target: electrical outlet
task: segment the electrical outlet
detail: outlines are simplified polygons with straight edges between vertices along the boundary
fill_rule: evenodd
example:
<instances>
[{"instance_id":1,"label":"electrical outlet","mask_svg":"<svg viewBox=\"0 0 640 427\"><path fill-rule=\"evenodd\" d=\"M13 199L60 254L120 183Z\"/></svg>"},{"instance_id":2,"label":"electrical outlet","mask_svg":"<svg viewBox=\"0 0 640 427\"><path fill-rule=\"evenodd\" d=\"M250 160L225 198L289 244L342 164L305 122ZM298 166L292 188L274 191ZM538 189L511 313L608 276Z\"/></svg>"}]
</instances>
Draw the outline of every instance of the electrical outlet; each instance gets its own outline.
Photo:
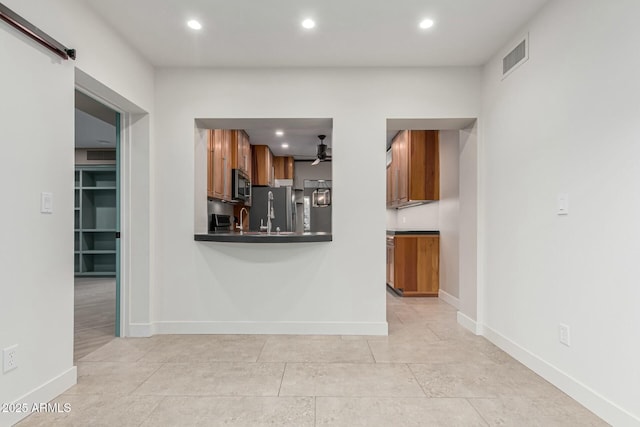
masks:
<instances>
[{"instance_id":1,"label":"electrical outlet","mask_svg":"<svg viewBox=\"0 0 640 427\"><path fill-rule=\"evenodd\" d=\"M17 357L17 351L18 345L14 345L3 350L3 372L5 373L10 371L18 367L17 362L18 364Z\"/></svg>"},{"instance_id":2,"label":"electrical outlet","mask_svg":"<svg viewBox=\"0 0 640 427\"><path fill-rule=\"evenodd\" d=\"M570 328L569 326L564 324L560 324L559 327L559 342L567 346L570 346Z\"/></svg>"},{"instance_id":3,"label":"electrical outlet","mask_svg":"<svg viewBox=\"0 0 640 427\"><path fill-rule=\"evenodd\" d=\"M402 223L405 224L406 224L406 216L402 216L401 219L402 219Z\"/></svg>"}]
</instances>

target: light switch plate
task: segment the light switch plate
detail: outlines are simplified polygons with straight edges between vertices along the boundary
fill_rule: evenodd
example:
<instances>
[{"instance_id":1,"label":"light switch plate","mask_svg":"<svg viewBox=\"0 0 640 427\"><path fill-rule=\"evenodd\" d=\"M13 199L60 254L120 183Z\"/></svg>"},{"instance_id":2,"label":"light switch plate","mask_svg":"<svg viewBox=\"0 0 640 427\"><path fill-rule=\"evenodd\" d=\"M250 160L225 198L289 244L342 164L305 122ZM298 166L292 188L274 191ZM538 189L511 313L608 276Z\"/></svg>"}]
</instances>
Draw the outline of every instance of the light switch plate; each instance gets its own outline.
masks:
<instances>
[{"instance_id":1,"label":"light switch plate","mask_svg":"<svg viewBox=\"0 0 640 427\"><path fill-rule=\"evenodd\" d=\"M568 215L569 211L568 212L569 206L569 199L568 194L564 193L559 193L557 199L557 214L560 215Z\"/></svg>"},{"instance_id":2,"label":"light switch plate","mask_svg":"<svg viewBox=\"0 0 640 427\"><path fill-rule=\"evenodd\" d=\"M571 345L570 332L570 328L568 325L564 324L559 324L558 330L559 336L559 342L564 345L568 347Z\"/></svg>"},{"instance_id":3,"label":"light switch plate","mask_svg":"<svg viewBox=\"0 0 640 427\"><path fill-rule=\"evenodd\" d=\"M53 213L53 193L49 192L42 192L41 195L41 213Z\"/></svg>"}]
</instances>

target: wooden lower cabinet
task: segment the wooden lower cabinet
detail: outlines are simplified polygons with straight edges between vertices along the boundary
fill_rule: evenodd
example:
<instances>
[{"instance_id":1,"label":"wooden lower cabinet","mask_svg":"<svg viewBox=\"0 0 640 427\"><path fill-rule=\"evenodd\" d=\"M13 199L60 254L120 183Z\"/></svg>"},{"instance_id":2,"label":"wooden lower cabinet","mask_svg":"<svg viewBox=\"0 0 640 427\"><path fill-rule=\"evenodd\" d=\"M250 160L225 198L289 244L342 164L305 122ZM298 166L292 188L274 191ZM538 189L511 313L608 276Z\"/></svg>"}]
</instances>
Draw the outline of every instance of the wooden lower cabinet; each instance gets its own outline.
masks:
<instances>
[{"instance_id":1,"label":"wooden lower cabinet","mask_svg":"<svg viewBox=\"0 0 640 427\"><path fill-rule=\"evenodd\" d=\"M438 296L439 286L439 235L396 235L387 237L387 284L403 296L423 296L434 297Z\"/></svg>"}]
</instances>

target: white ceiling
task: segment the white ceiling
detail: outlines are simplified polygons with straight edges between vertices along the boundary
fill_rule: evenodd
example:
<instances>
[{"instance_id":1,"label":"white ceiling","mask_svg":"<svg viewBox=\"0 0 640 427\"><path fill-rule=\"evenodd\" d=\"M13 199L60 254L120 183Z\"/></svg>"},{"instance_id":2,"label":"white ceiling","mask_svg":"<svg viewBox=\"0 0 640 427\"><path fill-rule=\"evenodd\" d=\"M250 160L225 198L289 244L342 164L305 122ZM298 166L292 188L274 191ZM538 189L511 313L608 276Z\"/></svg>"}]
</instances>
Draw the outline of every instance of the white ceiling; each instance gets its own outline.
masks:
<instances>
[{"instance_id":1,"label":"white ceiling","mask_svg":"<svg viewBox=\"0 0 640 427\"><path fill-rule=\"evenodd\" d=\"M75 148L91 148L112 149L116 149L116 127L77 108L75 110Z\"/></svg>"},{"instance_id":2,"label":"white ceiling","mask_svg":"<svg viewBox=\"0 0 640 427\"><path fill-rule=\"evenodd\" d=\"M470 128L474 123L476 119L474 118L451 118L449 119L387 119L387 149L390 148L393 137L401 130L460 130Z\"/></svg>"},{"instance_id":3,"label":"white ceiling","mask_svg":"<svg viewBox=\"0 0 640 427\"><path fill-rule=\"evenodd\" d=\"M244 0L85 0L114 28L154 65L164 67L273 67L296 66L481 66L509 41L515 34L548 0ZM434 28L421 31L417 25L425 16L435 20ZM203 29L197 32L186 27L186 20L194 18L202 21ZM309 31L302 28L300 22L308 16L317 21L317 27Z\"/></svg>"},{"instance_id":4,"label":"white ceiling","mask_svg":"<svg viewBox=\"0 0 640 427\"><path fill-rule=\"evenodd\" d=\"M75 92L75 148L91 148L112 149L116 149L116 129L117 113L113 110L85 94L77 90Z\"/></svg>"}]
</instances>

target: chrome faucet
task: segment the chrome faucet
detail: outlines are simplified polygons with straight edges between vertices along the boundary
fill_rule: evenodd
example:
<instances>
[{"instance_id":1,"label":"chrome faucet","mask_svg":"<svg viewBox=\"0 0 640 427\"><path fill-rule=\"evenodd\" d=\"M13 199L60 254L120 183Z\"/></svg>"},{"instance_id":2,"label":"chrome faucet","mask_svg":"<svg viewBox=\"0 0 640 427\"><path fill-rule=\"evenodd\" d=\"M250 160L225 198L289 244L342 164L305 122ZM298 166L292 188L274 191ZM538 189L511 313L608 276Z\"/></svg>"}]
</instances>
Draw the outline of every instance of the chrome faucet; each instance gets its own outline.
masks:
<instances>
[{"instance_id":1,"label":"chrome faucet","mask_svg":"<svg viewBox=\"0 0 640 427\"><path fill-rule=\"evenodd\" d=\"M268 203L267 210L268 208L267 217L267 234L271 234L272 223L272 219L275 219L275 216L273 207L273 203L274 197L272 191L268 191Z\"/></svg>"},{"instance_id":2,"label":"chrome faucet","mask_svg":"<svg viewBox=\"0 0 640 427\"><path fill-rule=\"evenodd\" d=\"M238 229L240 230L240 234L243 234L244 230L243 223L243 210L248 216L248 210L244 207L240 210L239 217L239 225L236 225L236 229Z\"/></svg>"}]
</instances>

